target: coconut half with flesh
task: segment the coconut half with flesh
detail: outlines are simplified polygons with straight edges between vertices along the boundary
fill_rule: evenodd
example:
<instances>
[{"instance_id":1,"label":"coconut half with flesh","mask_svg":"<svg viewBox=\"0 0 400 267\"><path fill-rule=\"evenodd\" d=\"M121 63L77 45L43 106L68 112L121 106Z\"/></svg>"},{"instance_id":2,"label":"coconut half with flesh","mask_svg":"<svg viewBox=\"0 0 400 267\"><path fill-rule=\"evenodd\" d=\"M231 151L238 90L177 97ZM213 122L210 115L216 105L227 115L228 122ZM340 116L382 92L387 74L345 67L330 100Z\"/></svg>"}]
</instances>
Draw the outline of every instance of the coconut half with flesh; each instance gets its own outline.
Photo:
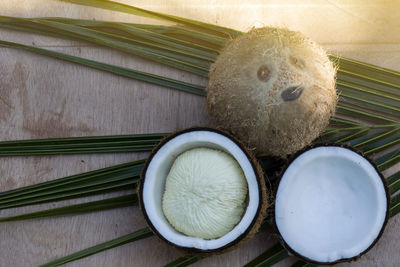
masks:
<instances>
[{"instance_id":1,"label":"coconut half with flesh","mask_svg":"<svg viewBox=\"0 0 400 267\"><path fill-rule=\"evenodd\" d=\"M154 150L146 162L138 190L141 209L149 226L158 237L170 244L191 253L218 253L234 247L253 236L258 230L265 216L267 207L267 195L263 173L261 168L255 159L240 142L225 132L210 128L190 128L173 134L164 139Z\"/></svg>"},{"instance_id":2,"label":"coconut half with flesh","mask_svg":"<svg viewBox=\"0 0 400 267\"><path fill-rule=\"evenodd\" d=\"M309 262L317 264L331 264L355 259L365 253L377 242L383 231L389 216L389 194L383 177L375 166L374 163L360 153L350 148L333 145L312 147L297 155L293 159L283 172L276 192L275 213L275 223L284 245L291 253Z\"/></svg>"}]
</instances>

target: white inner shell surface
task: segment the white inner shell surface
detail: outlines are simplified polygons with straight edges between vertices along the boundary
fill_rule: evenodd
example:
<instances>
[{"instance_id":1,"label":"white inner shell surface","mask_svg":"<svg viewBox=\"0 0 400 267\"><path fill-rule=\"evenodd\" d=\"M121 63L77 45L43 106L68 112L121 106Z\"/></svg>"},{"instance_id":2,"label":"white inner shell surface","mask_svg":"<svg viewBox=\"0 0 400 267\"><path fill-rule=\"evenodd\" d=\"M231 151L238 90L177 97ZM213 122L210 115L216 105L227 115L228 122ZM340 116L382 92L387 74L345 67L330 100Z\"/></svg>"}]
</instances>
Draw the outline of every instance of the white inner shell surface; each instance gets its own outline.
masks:
<instances>
[{"instance_id":1,"label":"white inner shell surface","mask_svg":"<svg viewBox=\"0 0 400 267\"><path fill-rule=\"evenodd\" d=\"M199 130L181 134L171 139L161 147L153 157L148 166L145 176L145 181L143 185L143 202L148 218L160 234L167 240L172 243L182 247L209 250L217 249L229 244L248 229L257 213L258 208L260 204L258 183L255 171L247 156L244 152L237 144L227 137L221 134L215 132L203 130ZM187 236L175 230L166 219L162 210L162 198L165 186L165 180L173 163L178 155L188 150L200 147L206 147L224 151L233 157L239 164L245 176L248 188L248 203L244 213L240 221L231 231L219 238L208 240L201 238Z\"/></svg>"},{"instance_id":2,"label":"white inner shell surface","mask_svg":"<svg viewBox=\"0 0 400 267\"><path fill-rule=\"evenodd\" d=\"M384 224L387 208L387 200L384 185L379 175L370 162L352 150L340 147L330 146L310 149L297 157L287 169L283 175L277 191L275 211L277 227L283 239L294 251L307 258L315 261L328 263L343 259L348 259L358 255L366 250L377 238Z\"/></svg>"},{"instance_id":3,"label":"white inner shell surface","mask_svg":"<svg viewBox=\"0 0 400 267\"><path fill-rule=\"evenodd\" d=\"M186 151L177 157L172 166L166 179L164 196L162 201L164 214L173 227L177 230L189 236L207 239L213 239L221 237L231 231L240 220L246 207L247 183L242 170L236 160L227 153L218 150L202 147L204 148L196 148Z\"/></svg>"}]
</instances>

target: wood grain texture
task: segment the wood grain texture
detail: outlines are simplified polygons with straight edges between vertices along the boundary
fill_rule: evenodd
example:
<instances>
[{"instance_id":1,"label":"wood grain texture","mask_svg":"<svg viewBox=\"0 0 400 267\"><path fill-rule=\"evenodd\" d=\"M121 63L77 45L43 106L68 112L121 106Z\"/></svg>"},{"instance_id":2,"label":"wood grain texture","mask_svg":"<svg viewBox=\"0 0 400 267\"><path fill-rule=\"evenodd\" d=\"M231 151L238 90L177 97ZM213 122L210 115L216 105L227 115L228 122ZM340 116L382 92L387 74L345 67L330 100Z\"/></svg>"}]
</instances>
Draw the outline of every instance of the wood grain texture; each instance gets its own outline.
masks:
<instances>
[{"instance_id":1,"label":"wood grain texture","mask_svg":"<svg viewBox=\"0 0 400 267\"><path fill-rule=\"evenodd\" d=\"M22 51L0 47L0 140L135 133L166 132L195 125L213 125L205 109L204 98L124 78ZM305 1L270 1L254 0L249 1L229 0L212 1L152 0L148 1L123 1L145 8L244 30L263 25L283 26L303 32L334 53L400 71L400 1ZM119 209L78 216L0 224L0 266L34 266L136 230L146 225L137 207ZM133 160L145 157L146 153L1 158L0 177L0 187L1 191ZM194 83L207 84L204 79L122 53L80 42L64 40L0 29L0 39L21 42L101 61L146 71ZM122 246L66 265L71 266L161 266L179 257L181 253L152 237L148 239ZM0 15L32 17L51 16L155 23L155 21L128 15L48 0L0 0ZM396 217L389 222L387 229L379 243L359 261L342 266L398 266L400 261L400 218ZM242 266L274 243L273 237L267 233L258 235L242 247L229 253L203 260L194 266ZM104 197L100 196L45 205L0 211L0 216L42 209ZM276 266L289 266L295 259L289 259Z\"/></svg>"}]
</instances>

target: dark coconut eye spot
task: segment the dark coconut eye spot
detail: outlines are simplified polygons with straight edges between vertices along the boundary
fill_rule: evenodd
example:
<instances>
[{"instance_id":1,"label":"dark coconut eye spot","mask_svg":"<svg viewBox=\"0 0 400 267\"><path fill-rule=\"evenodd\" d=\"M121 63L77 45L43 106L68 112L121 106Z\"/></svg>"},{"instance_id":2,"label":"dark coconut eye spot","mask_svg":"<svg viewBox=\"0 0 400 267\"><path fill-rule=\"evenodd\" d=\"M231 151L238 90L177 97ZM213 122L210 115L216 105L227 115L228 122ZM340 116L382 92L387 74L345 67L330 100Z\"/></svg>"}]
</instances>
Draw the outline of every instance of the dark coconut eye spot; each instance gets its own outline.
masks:
<instances>
[{"instance_id":1,"label":"dark coconut eye spot","mask_svg":"<svg viewBox=\"0 0 400 267\"><path fill-rule=\"evenodd\" d=\"M282 99L285 101L293 101L299 98L301 95L303 91L303 88L299 86L291 86L293 87L289 87L282 92L281 95Z\"/></svg>"},{"instance_id":2,"label":"dark coconut eye spot","mask_svg":"<svg viewBox=\"0 0 400 267\"><path fill-rule=\"evenodd\" d=\"M267 82L269 80L270 76L270 72L267 66L266 65L262 65L258 70L257 72L257 76L260 81Z\"/></svg>"},{"instance_id":3,"label":"dark coconut eye spot","mask_svg":"<svg viewBox=\"0 0 400 267\"><path fill-rule=\"evenodd\" d=\"M291 64L295 66L295 67L299 69L303 69L305 68L305 64L304 60L298 58L293 56L290 56L289 59Z\"/></svg>"}]
</instances>

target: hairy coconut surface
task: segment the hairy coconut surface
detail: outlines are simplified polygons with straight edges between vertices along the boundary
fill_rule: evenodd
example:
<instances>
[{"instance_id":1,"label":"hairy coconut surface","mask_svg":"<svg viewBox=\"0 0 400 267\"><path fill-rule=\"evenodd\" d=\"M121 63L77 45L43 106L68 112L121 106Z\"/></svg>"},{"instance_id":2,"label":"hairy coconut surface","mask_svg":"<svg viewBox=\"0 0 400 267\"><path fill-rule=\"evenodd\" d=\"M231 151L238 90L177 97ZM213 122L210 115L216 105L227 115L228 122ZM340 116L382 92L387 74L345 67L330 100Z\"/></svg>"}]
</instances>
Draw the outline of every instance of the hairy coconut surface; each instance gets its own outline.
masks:
<instances>
[{"instance_id":1,"label":"hairy coconut surface","mask_svg":"<svg viewBox=\"0 0 400 267\"><path fill-rule=\"evenodd\" d=\"M252 30L229 42L210 68L209 80L206 103L209 111L219 125L233 133L250 147L255 149L258 155L284 156L295 152L309 144L323 132L328 124L330 116L334 113L337 100L335 85L335 68L323 49L301 33L281 28L264 27Z\"/></svg>"},{"instance_id":2,"label":"hairy coconut surface","mask_svg":"<svg viewBox=\"0 0 400 267\"><path fill-rule=\"evenodd\" d=\"M240 166L234 158L225 152L208 148L196 148L187 151L178 156L174 162L166 179L165 186L165 191L163 197L163 213L174 228L185 235L207 239L213 239L218 238L226 234L234 228L241 219L246 206L247 186L246 178Z\"/></svg>"}]
</instances>

